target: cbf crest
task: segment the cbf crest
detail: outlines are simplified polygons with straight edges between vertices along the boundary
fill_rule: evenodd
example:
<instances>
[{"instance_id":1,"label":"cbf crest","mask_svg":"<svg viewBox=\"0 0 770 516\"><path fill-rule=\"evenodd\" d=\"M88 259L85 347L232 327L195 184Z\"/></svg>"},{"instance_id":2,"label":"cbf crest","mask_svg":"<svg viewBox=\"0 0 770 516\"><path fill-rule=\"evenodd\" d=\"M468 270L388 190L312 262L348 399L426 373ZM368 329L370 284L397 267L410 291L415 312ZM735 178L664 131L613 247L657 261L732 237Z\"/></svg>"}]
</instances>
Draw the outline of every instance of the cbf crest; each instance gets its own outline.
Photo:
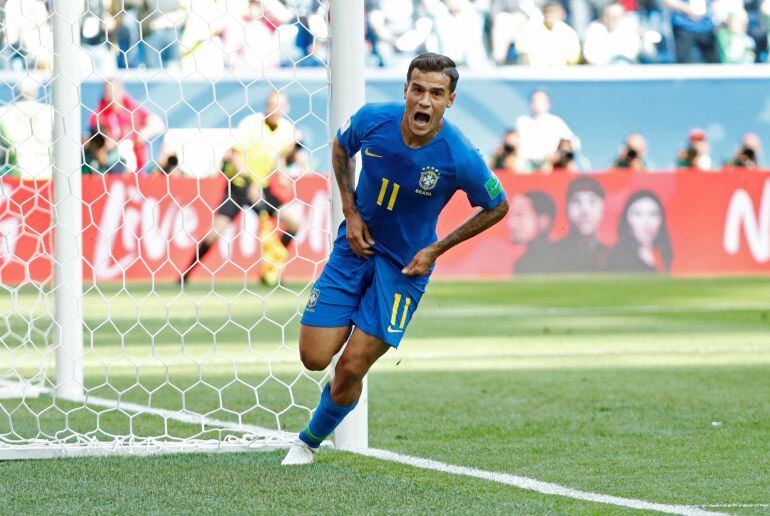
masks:
<instances>
[{"instance_id":1,"label":"cbf crest","mask_svg":"<svg viewBox=\"0 0 770 516\"><path fill-rule=\"evenodd\" d=\"M418 181L419 188L415 192L419 194L428 196L432 196L431 190L433 190L437 184L440 177L440 174L437 168L432 166L426 166L421 169L420 177Z\"/></svg>"},{"instance_id":2,"label":"cbf crest","mask_svg":"<svg viewBox=\"0 0 770 516\"><path fill-rule=\"evenodd\" d=\"M316 306L320 293L320 291L316 288L312 288L307 304L306 309L308 311L314 311L314 307Z\"/></svg>"}]
</instances>

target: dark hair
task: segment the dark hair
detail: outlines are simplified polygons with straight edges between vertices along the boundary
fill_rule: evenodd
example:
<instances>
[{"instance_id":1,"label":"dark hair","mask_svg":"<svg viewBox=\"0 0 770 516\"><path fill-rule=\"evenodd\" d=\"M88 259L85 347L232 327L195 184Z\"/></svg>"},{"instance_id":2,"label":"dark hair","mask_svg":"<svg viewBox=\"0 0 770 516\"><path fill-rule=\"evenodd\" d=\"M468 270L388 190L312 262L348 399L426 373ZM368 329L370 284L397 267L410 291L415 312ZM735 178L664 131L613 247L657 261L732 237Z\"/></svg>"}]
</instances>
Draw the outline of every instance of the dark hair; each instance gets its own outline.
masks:
<instances>
[{"instance_id":1,"label":"dark hair","mask_svg":"<svg viewBox=\"0 0 770 516\"><path fill-rule=\"evenodd\" d=\"M605 198L605 190L597 180L591 177L579 177L571 182L568 187L566 195L566 200L568 204L573 195L581 191L589 191L594 193L603 199Z\"/></svg>"},{"instance_id":2,"label":"dark hair","mask_svg":"<svg viewBox=\"0 0 770 516\"><path fill-rule=\"evenodd\" d=\"M555 219L556 213L556 204L553 198L547 193L537 190L525 192L524 195L530 199L533 208L537 215L548 215L552 220Z\"/></svg>"},{"instance_id":3,"label":"dark hair","mask_svg":"<svg viewBox=\"0 0 770 516\"><path fill-rule=\"evenodd\" d=\"M558 8L562 10L564 10L564 6L560 2L556 1L549 1L544 4L544 5L542 9L543 12L549 9Z\"/></svg>"},{"instance_id":4,"label":"dark hair","mask_svg":"<svg viewBox=\"0 0 770 516\"><path fill-rule=\"evenodd\" d=\"M624 250L637 252L638 244L633 234L633 230L628 222L628 214L631 206L637 201L643 198L649 198L657 205L661 215L661 225L658 234L653 243L654 249L658 250L660 254L665 272L670 271L672 260L673 262L673 252L670 235L667 227L665 209L660 199L656 193L650 190L639 190L631 195L626 202L625 206L618 222L618 240L617 247Z\"/></svg>"},{"instance_id":5,"label":"dark hair","mask_svg":"<svg viewBox=\"0 0 770 516\"><path fill-rule=\"evenodd\" d=\"M441 55L433 53L423 53L414 58L409 65L407 73L407 83L411 81L413 69L416 69L425 72L440 72L450 79L449 91L451 93L455 91L459 76L455 63L451 58Z\"/></svg>"}]
</instances>

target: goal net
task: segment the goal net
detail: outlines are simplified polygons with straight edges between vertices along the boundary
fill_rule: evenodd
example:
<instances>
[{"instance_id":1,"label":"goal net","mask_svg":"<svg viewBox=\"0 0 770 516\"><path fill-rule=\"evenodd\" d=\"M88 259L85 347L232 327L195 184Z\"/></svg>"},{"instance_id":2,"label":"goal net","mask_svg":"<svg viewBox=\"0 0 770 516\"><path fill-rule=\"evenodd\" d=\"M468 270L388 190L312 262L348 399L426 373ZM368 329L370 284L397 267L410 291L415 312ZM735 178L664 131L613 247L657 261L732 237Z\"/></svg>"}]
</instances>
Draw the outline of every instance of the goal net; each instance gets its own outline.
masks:
<instances>
[{"instance_id":1,"label":"goal net","mask_svg":"<svg viewBox=\"0 0 770 516\"><path fill-rule=\"evenodd\" d=\"M330 41L327 0L9 0L5 5L0 62L0 364L0 459L88 454L268 449L287 445L311 415L329 373L311 373L301 368L297 347L300 316L329 250L331 185L328 153ZM339 0L340 10L358 11L354 2ZM347 117L356 107L349 104L336 110Z\"/></svg>"}]
</instances>

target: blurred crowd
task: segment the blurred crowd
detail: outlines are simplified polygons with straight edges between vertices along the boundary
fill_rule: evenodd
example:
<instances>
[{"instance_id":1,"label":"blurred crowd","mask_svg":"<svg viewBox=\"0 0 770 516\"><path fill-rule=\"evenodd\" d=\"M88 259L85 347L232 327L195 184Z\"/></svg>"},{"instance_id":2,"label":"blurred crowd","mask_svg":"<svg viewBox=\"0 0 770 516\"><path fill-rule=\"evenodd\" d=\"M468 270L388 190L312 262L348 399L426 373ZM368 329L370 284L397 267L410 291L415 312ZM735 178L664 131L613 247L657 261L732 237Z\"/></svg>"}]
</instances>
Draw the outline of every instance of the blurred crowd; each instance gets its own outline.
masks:
<instances>
[{"instance_id":1,"label":"blurred crowd","mask_svg":"<svg viewBox=\"0 0 770 516\"><path fill-rule=\"evenodd\" d=\"M178 145L168 144L168 131L162 118L147 106L138 102L129 95L119 80L105 81L99 103L89 107L90 115L83 141L83 174L143 173L157 172L174 176L182 174ZM652 169L659 170L661 166L647 162L648 148L644 134L627 134L615 158L607 159L609 167L590 163L581 152L581 140L563 119L551 112L551 100L545 89L531 92L529 113L519 116L514 126L506 130L488 162L491 169L519 174L592 172L609 169L642 172ZM27 178L46 179L51 177L53 113L52 105L39 99L43 86L32 76L23 79L15 86L15 101L0 108L0 175L10 174ZM679 169L714 171L728 169L759 169L764 165L761 139L756 133L745 133L740 139L732 156L713 156L707 133L695 127L683 138L684 143L678 150L672 146L671 153ZM295 149L286 156L285 172L296 178L308 169L309 161L303 145L301 132L294 128ZM288 101L283 100L280 109L266 105L265 114L276 112L282 119L288 112ZM242 127L245 122L241 122L231 133L237 135L250 130L258 141L265 136L262 132ZM153 155L153 143L158 151Z\"/></svg>"},{"instance_id":2,"label":"blurred crowd","mask_svg":"<svg viewBox=\"0 0 770 516\"><path fill-rule=\"evenodd\" d=\"M664 63L747 63L767 61L770 26L770 0L365 0L368 65L403 68L416 54L426 50L446 54L462 65L476 70L506 64L561 66L581 64ZM71 0L83 2L81 33L84 60L89 60L93 69L102 71L118 68L166 68L214 75L228 69L254 71L290 66L322 66L326 60L328 34L326 20L326 0ZM52 0L0 0L0 68L51 69L53 61L53 41L50 13Z\"/></svg>"},{"instance_id":3,"label":"blurred crowd","mask_svg":"<svg viewBox=\"0 0 770 516\"><path fill-rule=\"evenodd\" d=\"M82 174L119 174L158 173L176 177L186 174L180 166L182 146L177 142L169 142L167 126L160 116L134 99L119 80L112 79L104 83L101 97L95 106L89 106L90 115L82 139ZM54 115L52 106L41 99L42 85L33 76L23 78L15 87L14 101L0 107L0 176L7 175L30 179L51 179L53 162L52 156ZM212 175L219 171L226 173L228 151L241 145L238 141L250 141L249 148L258 148L262 159L270 162L276 151L270 145L264 147L276 130L274 125L280 123L284 138L290 140L291 145L272 166L261 164L262 168L281 171L276 176L276 181L283 181L300 176L309 169L309 159L303 143L303 135L286 116L290 108L287 98L282 92L272 92L267 99L263 111L254 111L230 131L231 148L221 153L211 169L204 170L204 175ZM253 166L239 167L251 170Z\"/></svg>"},{"instance_id":4,"label":"blurred crowd","mask_svg":"<svg viewBox=\"0 0 770 516\"><path fill-rule=\"evenodd\" d=\"M530 97L530 114L519 116L514 127L505 130L500 142L489 160L489 168L518 174L583 172L600 170L604 167L593 167L581 153L581 142L564 120L551 112L551 99L545 90L535 90ZM751 169L761 169L762 146L760 138L756 133L745 133L739 142L734 155L720 159L714 159L706 132L699 128L693 128L686 137L685 142L678 150L672 149L676 154L676 168L705 171L715 171L734 168ZM613 170L625 170L643 173L651 168L647 160L647 142L644 135L635 133L626 136L621 147L609 168Z\"/></svg>"}]
</instances>

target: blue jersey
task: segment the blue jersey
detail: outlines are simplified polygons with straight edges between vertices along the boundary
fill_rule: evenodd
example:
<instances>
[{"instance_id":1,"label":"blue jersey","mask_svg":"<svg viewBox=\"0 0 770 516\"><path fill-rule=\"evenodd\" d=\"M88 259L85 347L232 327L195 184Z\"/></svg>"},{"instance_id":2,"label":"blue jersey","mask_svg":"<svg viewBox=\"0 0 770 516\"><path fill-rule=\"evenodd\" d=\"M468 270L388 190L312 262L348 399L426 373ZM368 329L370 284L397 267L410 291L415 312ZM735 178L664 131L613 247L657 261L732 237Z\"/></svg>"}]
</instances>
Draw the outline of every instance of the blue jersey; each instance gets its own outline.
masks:
<instances>
[{"instance_id":1,"label":"blue jersey","mask_svg":"<svg viewBox=\"0 0 770 516\"><path fill-rule=\"evenodd\" d=\"M506 198L499 181L489 169L480 154L455 126L446 120L438 134L421 148L409 148L403 140L399 126L406 107L403 103L366 104L337 132L337 140L352 158L360 149L363 163L355 194L357 207L375 242L374 250L401 267L405 267L419 250L437 241L436 226L441 211L458 189L464 191L472 205L487 209L495 207ZM346 227L344 221L340 228L340 236L345 233Z\"/></svg>"}]
</instances>

